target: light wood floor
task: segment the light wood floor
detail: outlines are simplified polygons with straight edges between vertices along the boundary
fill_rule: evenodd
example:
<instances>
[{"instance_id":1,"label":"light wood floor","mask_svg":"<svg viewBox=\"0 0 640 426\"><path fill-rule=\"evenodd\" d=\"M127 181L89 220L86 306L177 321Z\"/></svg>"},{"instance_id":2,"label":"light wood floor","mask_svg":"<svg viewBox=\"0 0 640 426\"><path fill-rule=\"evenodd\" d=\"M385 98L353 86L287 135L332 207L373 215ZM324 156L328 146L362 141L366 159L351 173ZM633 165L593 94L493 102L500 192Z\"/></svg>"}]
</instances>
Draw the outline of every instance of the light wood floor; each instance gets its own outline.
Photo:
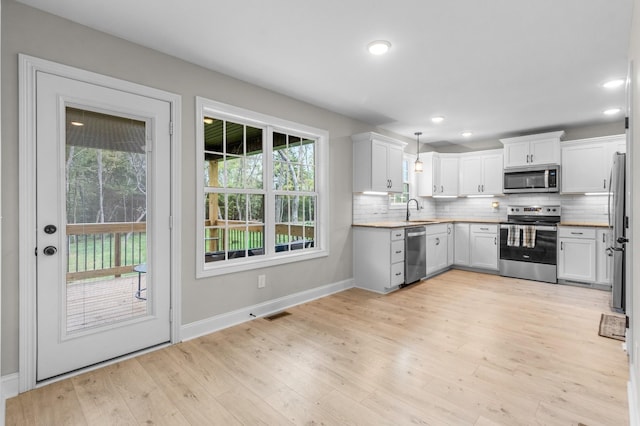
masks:
<instances>
[{"instance_id":1,"label":"light wood floor","mask_svg":"<svg viewBox=\"0 0 640 426\"><path fill-rule=\"evenodd\" d=\"M626 385L629 367L619 341L597 336L600 314L608 311L608 294L595 290L517 280L461 271L452 271L386 296L353 289L287 310L292 314L273 321L257 319L229 329L154 352L28 392L7 401L7 425L109 425L114 424L219 425L346 424L375 425L431 424L436 425L628 425Z\"/></svg>"}]
</instances>

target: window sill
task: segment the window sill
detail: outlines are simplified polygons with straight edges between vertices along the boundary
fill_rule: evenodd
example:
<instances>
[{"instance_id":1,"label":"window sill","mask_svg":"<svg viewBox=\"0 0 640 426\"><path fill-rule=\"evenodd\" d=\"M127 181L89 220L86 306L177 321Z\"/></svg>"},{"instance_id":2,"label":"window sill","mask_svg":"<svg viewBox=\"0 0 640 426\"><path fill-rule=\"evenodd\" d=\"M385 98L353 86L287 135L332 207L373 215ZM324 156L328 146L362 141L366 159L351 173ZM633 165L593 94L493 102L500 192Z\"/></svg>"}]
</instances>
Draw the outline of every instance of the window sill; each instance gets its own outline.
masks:
<instances>
[{"instance_id":1,"label":"window sill","mask_svg":"<svg viewBox=\"0 0 640 426\"><path fill-rule=\"evenodd\" d=\"M326 250L319 249L315 250L308 250L298 253L290 253L280 256L276 255L272 257L259 259L257 258L242 258L235 261L227 261L223 264L207 264L200 266L196 274L196 278L198 279L235 273L253 270L296 262L309 260L324 257L328 257L330 251Z\"/></svg>"}]
</instances>

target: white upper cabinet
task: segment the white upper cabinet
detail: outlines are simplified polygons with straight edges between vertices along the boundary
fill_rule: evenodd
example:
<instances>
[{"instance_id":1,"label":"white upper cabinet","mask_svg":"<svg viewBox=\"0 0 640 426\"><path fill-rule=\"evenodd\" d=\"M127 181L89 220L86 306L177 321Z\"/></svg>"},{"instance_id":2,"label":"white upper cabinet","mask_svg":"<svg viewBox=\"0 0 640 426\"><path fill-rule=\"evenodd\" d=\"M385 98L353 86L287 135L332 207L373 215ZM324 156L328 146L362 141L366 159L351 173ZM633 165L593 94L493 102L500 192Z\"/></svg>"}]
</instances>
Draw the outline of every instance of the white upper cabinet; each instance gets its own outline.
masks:
<instances>
[{"instance_id":1,"label":"white upper cabinet","mask_svg":"<svg viewBox=\"0 0 640 426\"><path fill-rule=\"evenodd\" d=\"M466 154L461 154L459 160L460 195L493 195L502 193L502 179L503 173L502 162L503 164L502 150L490 150Z\"/></svg>"},{"instance_id":2,"label":"white upper cabinet","mask_svg":"<svg viewBox=\"0 0 640 426\"><path fill-rule=\"evenodd\" d=\"M606 193L609 189L609 181L614 152L626 152L626 139L625 135L610 136L563 142L562 147L561 188L563 193Z\"/></svg>"},{"instance_id":3,"label":"white upper cabinet","mask_svg":"<svg viewBox=\"0 0 640 426\"><path fill-rule=\"evenodd\" d=\"M352 135L353 147L353 192L375 191L380 192L402 192L403 188L402 171L403 151L406 143L372 132Z\"/></svg>"},{"instance_id":4,"label":"white upper cabinet","mask_svg":"<svg viewBox=\"0 0 640 426\"><path fill-rule=\"evenodd\" d=\"M424 165L424 172L416 174L418 181L418 195L423 197L438 196L458 196L458 177L459 173L458 162L458 154L441 154L430 152L419 155Z\"/></svg>"},{"instance_id":5,"label":"white upper cabinet","mask_svg":"<svg viewBox=\"0 0 640 426\"><path fill-rule=\"evenodd\" d=\"M508 168L532 166L550 164L560 164L561 157L560 144L560 138L564 135L564 131L553 132L510 138L500 139L504 146L504 169Z\"/></svg>"}]
</instances>

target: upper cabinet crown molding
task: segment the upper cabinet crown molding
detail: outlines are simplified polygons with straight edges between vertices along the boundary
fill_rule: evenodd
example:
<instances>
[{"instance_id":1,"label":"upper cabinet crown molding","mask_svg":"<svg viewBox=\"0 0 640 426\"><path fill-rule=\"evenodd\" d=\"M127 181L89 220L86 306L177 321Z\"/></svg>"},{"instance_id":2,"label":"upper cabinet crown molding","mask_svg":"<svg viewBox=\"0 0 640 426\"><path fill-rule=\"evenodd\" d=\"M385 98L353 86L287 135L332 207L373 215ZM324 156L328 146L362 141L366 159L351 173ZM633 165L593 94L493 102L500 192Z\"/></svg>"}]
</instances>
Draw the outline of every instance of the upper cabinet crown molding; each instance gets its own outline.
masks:
<instances>
[{"instance_id":1,"label":"upper cabinet crown molding","mask_svg":"<svg viewBox=\"0 0 640 426\"><path fill-rule=\"evenodd\" d=\"M407 143L372 132L352 135L353 147L353 192L373 191L378 192L402 192L403 188L402 163L403 159L403 151Z\"/></svg>"},{"instance_id":2,"label":"upper cabinet crown molding","mask_svg":"<svg viewBox=\"0 0 640 426\"><path fill-rule=\"evenodd\" d=\"M504 168L508 168L534 166L548 164L560 164L561 159L560 144L560 140L564 135L565 131L557 131L510 138L499 139L504 146Z\"/></svg>"}]
</instances>

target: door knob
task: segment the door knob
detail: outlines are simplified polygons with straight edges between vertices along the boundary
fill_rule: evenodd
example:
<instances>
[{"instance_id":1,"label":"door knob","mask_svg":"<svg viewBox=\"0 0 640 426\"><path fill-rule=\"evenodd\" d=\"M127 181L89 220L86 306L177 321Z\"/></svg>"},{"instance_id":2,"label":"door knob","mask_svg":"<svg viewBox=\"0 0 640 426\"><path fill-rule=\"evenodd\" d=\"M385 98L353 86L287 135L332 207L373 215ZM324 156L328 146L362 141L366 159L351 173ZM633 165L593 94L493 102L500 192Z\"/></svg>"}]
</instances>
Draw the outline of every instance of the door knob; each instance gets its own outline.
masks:
<instances>
[{"instance_id":1,"label":"door knob","mask_svg":"<svg viewBox=\"0 0 640 426\"><path fill-rule=\"evenodd\" d=\"M618 236L617 241L618 243L623 244L629 242L629 239L625 237L621 237L623 236L619 237Z\"/></svg>"},{"instance_id":2,"label":"door knob","mask_svg":"<svg viewBox=\"0 0 640 426\"><path fill-rule=\"evenodd\" d=\"M57 253L57 248L53 246L48 246L43 249L43 253L47 256L51 256Z\"/></svg>"}]
</instances>

